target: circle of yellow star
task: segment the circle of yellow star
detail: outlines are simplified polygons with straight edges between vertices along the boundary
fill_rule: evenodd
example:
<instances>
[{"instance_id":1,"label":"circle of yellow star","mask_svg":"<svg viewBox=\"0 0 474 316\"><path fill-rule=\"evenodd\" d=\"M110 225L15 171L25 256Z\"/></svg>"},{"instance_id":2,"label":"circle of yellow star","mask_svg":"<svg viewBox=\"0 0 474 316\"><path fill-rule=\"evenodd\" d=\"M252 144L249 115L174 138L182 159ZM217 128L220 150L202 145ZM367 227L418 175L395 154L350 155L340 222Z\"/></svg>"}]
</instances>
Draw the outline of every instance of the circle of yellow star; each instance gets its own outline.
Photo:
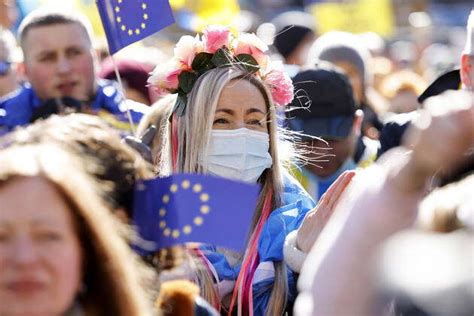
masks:
<instances>
[{"instance_id":1,"label":"circle of yellow star","mask_svg":"<svg viewBox=\"0 0 474 316\"><path fill-rule=\"evenodd\" d=\"M162 218L163 217L166 215L166 209L162 208L159 210L159 214Z\"/></svg>"},{"instance_id":2,"label":"circle of yellow star","mask_svg":"<svg viewBox=\"0 0 474 316\"><path fill-rule=\"evenodd\" d=\"M203 218L199 216L198 216L194 218L194 223L197 227L198 226L202 225L203 221Z\"/></svg>"},{"instance_id":3,"label":"circle of yellow star","mask_svg":"<svg viewBox=\"0 0 474 316\"><path fill-rule=\"evenodd\" d=\"M207 202L209 199L209 195L206 193L202 193L200 196L200 200L203 202Z\"/></svg>"},{"instance_id":4,"label":"circle of yellow star","mask_svg":"<svg viewBox=\"0 0 474 316\"><path fill-rule=\"evenodd\" d=\"M200 212L203 214L208 214L210 210L209 206L207 205L202 205L200 208Z\"/></svg>"},{"instance_id":5,"label":"circle of yellow star","mask_svg":"<svg viewBox=\"0 0 474 316\"><path fill-rule=\"evenodd\" d=\"M175 230L177 229L173 230L172 235L173 238L177 238L181 235L180 234L179 230Z\"/></svg>"},{"instance_id":6,"label":"circle of yellow star","mask_svg":"<svg viewBox=\"0 0 474 316\"><path fill-rule=\"evenodd\" d=\"M193 191L197 193L199 193L202 189L202 185L200 184L195 184L193 187Z\"/></svg>"},{"instance_id":7,"label":"circle of yellow star","mask_svg":"<svg viewBox=\"0 0 474 316\"><path fill-rule=\"evenodd\" d=\"M186 234L186 235L191 233L192 229L193 228L189 225L187 225L183 227L183 233Z\"/></svg>"},{"instance_id":8,"label":"circle of yellow star","mask_svg":"<svg viewBox=\"0 0 474 316\"><path fill-rule=\"evenodd\" d=\"M181 185L183 189L188 189L190 186L190 182L191 181L186 180L182 181Z\"/></svg>"},{"instance_id":9,"label":"circle of yellow star","mask_svg":"<svg viewBox=\"0 0 474 316\"><path fill-rule=\"evenodd\" d=\"M170 187L170 191L174 193L177 192L178 188L179 187L175 184L172 184Z\"/></svg>"}]
</instances>

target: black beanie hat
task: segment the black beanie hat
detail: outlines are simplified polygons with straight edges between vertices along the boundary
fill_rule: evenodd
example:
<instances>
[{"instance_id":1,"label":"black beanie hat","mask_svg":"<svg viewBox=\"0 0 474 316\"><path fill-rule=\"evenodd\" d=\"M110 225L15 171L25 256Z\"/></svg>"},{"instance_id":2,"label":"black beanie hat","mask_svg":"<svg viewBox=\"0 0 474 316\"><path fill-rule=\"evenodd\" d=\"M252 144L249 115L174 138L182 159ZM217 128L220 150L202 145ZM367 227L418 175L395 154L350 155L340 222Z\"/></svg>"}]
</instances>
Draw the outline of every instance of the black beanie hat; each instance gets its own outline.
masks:
<instances>
[{"instance_id":1,"label":"black beanie hat","mask_svg":"<svg viewBox=\"0 0 474 316\"><path fill-rule=\"evenodd\" d=\"M274 46L283 57L286 58L293 52L307 35L307 34L314 33L311 29L305 26L299 25L286 25L283 29L279 30L275 38L274 42Z\"/></svg>"}]
</instances>

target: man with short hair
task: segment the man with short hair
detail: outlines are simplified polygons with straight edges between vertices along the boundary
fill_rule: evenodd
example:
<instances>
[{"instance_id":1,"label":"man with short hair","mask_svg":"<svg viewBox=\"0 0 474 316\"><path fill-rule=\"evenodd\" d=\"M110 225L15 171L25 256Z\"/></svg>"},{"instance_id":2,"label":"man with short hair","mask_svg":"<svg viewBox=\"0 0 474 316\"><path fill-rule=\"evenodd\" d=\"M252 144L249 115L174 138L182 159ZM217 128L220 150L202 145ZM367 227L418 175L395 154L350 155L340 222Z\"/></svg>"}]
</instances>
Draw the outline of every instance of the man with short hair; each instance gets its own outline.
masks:
<instances>
[{"instance_id":1,"label":"man with short hair","mask_svg":"<svg viewBox=\"0 0 474 316\"><path fill-rule=\"evenodd\" d=\"M293 78L296 93L296 97L292 103L293 109L288 112L288 125L291 130L305 134L302 139L302 148L307 164L296 171L296 177L315 200L319 199L329 187L344 171L355 169L357 165L353 158L360 132L360 127L363 117L363 113L357 107L350 82L341 70L330 64L321 64L316 68L302 71Z\"/></svg>"},{"instance_id":2,"label":"man with short hair","mask_svg":"<svg viewBox=\"0 0 474 316\"><path fill-rule=\"evenodd\" d=\"M56 113L81 112L96 114L104 118L116 128L128 130L129 127L126 110L129 106L133 122L138 122L147 107L130 101L125 102L118 90L117 85L109 81L99 80L96 75L97 59L92 46L90 22L84 17L76 13L60 12L39 9L29 14L22 22L19 29L19 43L24 53L24 61L20 67L29 82L18 94L0 103L0 109L4 110L3 116L0 116L0 128L5 132L10 130L19 125L25 125L39 118L43 118Z\"/></svg>"}]
</instances>

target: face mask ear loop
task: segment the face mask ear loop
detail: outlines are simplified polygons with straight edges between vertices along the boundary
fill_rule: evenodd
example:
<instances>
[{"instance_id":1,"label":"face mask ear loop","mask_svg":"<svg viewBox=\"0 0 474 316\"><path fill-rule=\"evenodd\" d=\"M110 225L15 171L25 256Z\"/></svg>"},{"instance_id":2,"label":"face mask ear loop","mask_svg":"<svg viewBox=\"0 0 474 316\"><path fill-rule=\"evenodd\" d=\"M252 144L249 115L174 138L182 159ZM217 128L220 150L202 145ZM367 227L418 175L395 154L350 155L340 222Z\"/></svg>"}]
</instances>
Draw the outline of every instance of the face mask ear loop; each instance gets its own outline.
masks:
<instances>
[{"instance_id":1,"label":"face mask ear loop","mask_svg":"<svg viewBox=\"0 0 474 316\"><path fill-rule=\"evenodd\" d=\"M171 140L172 160L172 168L173 172L177 172L178 149L178 118L176 114L177 113L173 113L171 119Z\"/></svg>"}]
</instances>

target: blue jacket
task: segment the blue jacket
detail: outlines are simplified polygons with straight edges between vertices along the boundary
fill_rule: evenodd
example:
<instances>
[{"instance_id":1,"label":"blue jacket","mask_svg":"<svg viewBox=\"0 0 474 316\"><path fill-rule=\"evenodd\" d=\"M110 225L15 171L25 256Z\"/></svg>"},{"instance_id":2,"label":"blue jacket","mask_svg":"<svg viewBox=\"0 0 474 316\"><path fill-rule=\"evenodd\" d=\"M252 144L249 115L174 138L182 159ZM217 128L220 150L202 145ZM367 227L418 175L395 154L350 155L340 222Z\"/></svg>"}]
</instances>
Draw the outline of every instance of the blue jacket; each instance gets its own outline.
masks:
<instances>
[{"instance_id":1,"label":"blue jacket","mask_svg":"<svg viewBox=\"0 0 474 316\"><path fill-rule=\"evenodd\" d=\"M253 282L253 297L254 315L264 315L267 308L274 281L273 263L283 261L283 247L286 236L291 232L299 228L307 212L315 207L315 203L306 191L290 175L285 175L284 180L284 191L282 197L283 206L275 210L271 213L264 226L259 241L258 249L259 257L259 264L255 272ZM233 265L227 259L216 247L208 246L203 246L202 251L212 265L217 275L219 283L227 281L235 281L240 271L240 263ZM287 272L289 291L288 302L292 302L296 297L296 282L295 273L287 266Z\"/></svg>"},{"instance_id":2,"label":"blue jacket","mask_svg":"<svg viewBox=\"0 0 474 316\"><path fill-rule=\"evenodd\" d=\"M26 84L8 98L0 101L0 135L4 134L12 130L16 127L30 124L35 109L41 106L42 102L29 84ZM96 96L89 106L92 112L106 120L110 124L118 129L130 131L130 127L124 100L119 92L116 82L105 80L99 80ZM135 102L127 100L127 105L129 106L133 122L138 123L143 115L148 110L145 105Z\"/></svg>"}]
</instances>

